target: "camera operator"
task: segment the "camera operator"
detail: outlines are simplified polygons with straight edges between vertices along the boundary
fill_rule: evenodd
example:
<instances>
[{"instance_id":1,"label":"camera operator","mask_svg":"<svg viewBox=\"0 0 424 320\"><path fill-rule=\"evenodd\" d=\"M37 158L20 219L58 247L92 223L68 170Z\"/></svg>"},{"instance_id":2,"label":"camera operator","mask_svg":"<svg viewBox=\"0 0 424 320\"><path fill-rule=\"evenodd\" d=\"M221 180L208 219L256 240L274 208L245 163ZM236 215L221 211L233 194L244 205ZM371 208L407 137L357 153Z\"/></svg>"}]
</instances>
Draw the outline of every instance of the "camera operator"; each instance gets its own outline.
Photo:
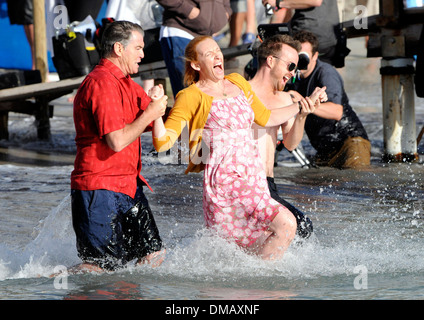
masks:
<instances>
[{"instance_id":1,"label":"camera operator","mask_svg":"<svg viewBox=\"0 0 424 320\"><path fill-rule=\"evenodd\" d=\"M327 87L328 102L323 102L315 112L307 117L305 124L305 130L311 144L317 151L315 158L315 165L326 165L342 169L347 168L357 168L370 166L371 145L364 127L357 115L350 105L347 95L344 89L342 78L334 67L319 59L318 41L313 33L306 31L302 31L294 34L294 39L298 40L302 46L301 50L309 55L310 61L306 69L300 71L300 78L289 86L294 90L288 91L295 96L307 96L316 87Z\"/></svg>"}]
</instances>

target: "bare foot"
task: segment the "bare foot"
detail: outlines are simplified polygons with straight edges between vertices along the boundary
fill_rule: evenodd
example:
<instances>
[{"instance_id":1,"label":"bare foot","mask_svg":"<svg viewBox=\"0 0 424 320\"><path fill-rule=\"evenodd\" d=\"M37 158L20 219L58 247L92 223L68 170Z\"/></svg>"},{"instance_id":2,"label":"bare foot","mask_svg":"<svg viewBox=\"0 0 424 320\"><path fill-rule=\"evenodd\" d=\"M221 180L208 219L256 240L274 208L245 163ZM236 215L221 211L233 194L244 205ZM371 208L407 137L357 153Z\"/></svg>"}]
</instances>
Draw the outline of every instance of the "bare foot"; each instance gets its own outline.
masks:
<instances>
[{"instance_id":1,"label":"bare foot","mask_svg":"<svg viewBox=\"0 0 424 320\"><path fill-rule=\"evenodd\" d=\"M94 264L86 263L81 263L81 264L71 267L68 271L68 273L74 274L81 273L93 272L97 273L101 273L105 272L105 270Z\"/></svg>"}]
</instances>

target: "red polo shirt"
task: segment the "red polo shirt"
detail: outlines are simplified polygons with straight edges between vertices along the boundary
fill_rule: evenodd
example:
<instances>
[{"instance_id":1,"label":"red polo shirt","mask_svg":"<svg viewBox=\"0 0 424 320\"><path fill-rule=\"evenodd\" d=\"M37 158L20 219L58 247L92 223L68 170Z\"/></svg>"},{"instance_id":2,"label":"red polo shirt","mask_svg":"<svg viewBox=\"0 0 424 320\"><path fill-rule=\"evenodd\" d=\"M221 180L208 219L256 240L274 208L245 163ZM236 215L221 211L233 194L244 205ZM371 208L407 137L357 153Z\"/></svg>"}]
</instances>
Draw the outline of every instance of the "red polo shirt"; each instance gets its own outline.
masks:
<instances>
[{"instance_id":1,"label":"red polo shirt","mask_svg":"<svg viewBox=\"0 0 424 320\"><path fill-rule=\"evenodd\" d=\"M119 68L107 59L102 59L89 75L83 81L74 99L74 121L76 132L76 140L77 152L73 171L71 175L71 188L79 190L90 190L105 189L126 194L134 198L136 190L138 176L151 189L140 173L141 169L141 142L139 138L119 152L115 152L108 146L104 136L111 132L124 128L126 124L132 123L146 108L151 100L142 88L132 80L130 76L125 76Z\"/></svg>"}]
</instances>

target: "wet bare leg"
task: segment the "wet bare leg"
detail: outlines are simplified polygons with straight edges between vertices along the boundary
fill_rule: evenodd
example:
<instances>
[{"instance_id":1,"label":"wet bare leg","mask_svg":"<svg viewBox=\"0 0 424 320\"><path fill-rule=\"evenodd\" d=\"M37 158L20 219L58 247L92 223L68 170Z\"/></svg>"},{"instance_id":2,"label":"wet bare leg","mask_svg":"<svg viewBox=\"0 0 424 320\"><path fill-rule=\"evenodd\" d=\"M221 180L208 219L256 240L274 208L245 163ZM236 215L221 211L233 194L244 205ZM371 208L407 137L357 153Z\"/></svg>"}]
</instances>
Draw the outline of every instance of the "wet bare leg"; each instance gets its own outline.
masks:
<instances>
[{"instance_id":1,"label":"wet bare leg","mask_svg":"<svg viewBox=\"0 0 424 320\"><path fill-rule=\"evenodd\" d=\"M288 209L282 208L269 226L269 230L265 233L263 238L259 240L260 242L256 247L257 254L264 260L274 260L281 259L290 244L293 240L295 236L297 225L295 217L291 213Z\"/></svg>"}]
</instances>

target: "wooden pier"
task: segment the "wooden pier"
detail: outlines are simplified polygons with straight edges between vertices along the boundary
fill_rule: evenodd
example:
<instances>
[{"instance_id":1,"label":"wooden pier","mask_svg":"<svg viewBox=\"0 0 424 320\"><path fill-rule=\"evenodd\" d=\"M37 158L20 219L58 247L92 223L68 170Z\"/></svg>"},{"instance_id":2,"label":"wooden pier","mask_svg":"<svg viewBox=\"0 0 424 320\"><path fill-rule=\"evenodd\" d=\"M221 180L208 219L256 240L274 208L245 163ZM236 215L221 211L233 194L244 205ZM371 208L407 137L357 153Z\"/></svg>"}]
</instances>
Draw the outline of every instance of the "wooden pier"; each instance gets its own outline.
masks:
<instances>
[{"instance_id":1,"label":"wooden pier","mask_svg":"<svg viewBox=\"0 0 424 320\"><path fill-rule=\"evenodd\" d=\"M382 87L383 115L384 153L381 158L387 162L412 162L418 160L417 143L420 139L416 134L415 107L414 96L424 97L424 31L423 27L424 19L424 8L405 8L402 0L379 0L379 14L367 18L367 28L361 28L361 21L355 20L344 22L343 26L348 38L368 36L367 57L381 57L381 66L380 70Z\"/></svg>"}]
</instances>

